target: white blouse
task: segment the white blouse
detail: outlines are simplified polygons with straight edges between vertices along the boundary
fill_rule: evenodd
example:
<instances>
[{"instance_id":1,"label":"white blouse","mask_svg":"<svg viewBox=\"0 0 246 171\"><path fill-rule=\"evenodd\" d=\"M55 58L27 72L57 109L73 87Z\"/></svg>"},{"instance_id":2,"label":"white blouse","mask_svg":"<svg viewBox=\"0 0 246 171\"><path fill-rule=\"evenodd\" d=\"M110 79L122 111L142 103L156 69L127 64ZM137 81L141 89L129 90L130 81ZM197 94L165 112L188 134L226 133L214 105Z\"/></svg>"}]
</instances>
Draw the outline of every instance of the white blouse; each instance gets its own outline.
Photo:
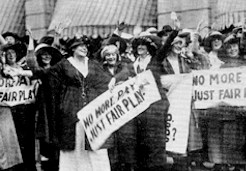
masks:
<instances>
[{"instance_id":1,"label":"white blouse","mask_svg":"<svg viewBox=\"0 0 246 171\"><path fill-rule=\"evenodd\" d=\"M180 72L179 63L178 58L168 57L167 58L167 59L171 65L175 74L179 74Z\"/></svg>"},{"instance_id":2,"label":"white blouse","mask_svg":"<svg viewBox=\"0 0 246 171\"><path fill-rule=\"evenodd\" d=\"M67 60L85 77L88 75L88 59L89 61L88 57L85 57L85 63L79 62L76 61L73 57L69 57Z\"/></svg>"},{"instance_id":3,"label":"white blouse","mask_svg":"<svg viewBox=\"0 0 246 171\"><path fill-rule=\"evenodd\" d=\"M137 68L138 66L141 70L145 71L147 67L147 66L151 60L151 56L149 55L144 58L139 59L141 58L139 57L137 58L133 65L134 67L135 72L137 73Z\"/></svg>"},{"instance_id":4,"label":"white blouse","mask_svg":"<svg viewBox=\"0 0 246 171\"><path fill-rule=\"evenodd\" d=\"M211 69L219 69L220 68L223 63L224 65L224 62L219 59L216 53L211 52L207 55L209 56L210 68Z\"/></svg>"}]
</instances>

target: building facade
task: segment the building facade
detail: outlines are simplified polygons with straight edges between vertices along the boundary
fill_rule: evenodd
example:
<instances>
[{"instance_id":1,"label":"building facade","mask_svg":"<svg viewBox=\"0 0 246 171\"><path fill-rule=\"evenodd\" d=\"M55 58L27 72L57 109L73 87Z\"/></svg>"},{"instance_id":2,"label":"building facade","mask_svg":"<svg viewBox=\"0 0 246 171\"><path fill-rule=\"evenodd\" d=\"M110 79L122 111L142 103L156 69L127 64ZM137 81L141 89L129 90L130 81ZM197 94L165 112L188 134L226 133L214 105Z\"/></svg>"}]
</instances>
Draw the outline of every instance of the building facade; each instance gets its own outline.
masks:
<instances>
[{"instance_id":1,"label":"building facade","mask_svg":"<svg viewBox=\"0 0 246 171\"><path fill-rule=\"evenodd\" d=\"M124 21L128 26L127 32L132 34L135 26L139 26L143 28L143 30L149 27L155 27L160 30L166 24L172 25L170 17L171 12L175 11L181 19L181 28L195 28L201 19L205 20L204 24L219 29L232 24L239 25L245 22L246 14L246 0L9 0L7 1L0 1L0 6L2 10L0 12L1 23L0 28L1 34L7 31L14 32L20 35L24 35L26 25L31 27L37 39L47 34L47 32L53 30L57 24L65 22L65 27L63 35L73 36L77 32L88 35L97 34L101 35L110 33L115 29L117 22L121 22Z\"/></svg>"}]
</instances>

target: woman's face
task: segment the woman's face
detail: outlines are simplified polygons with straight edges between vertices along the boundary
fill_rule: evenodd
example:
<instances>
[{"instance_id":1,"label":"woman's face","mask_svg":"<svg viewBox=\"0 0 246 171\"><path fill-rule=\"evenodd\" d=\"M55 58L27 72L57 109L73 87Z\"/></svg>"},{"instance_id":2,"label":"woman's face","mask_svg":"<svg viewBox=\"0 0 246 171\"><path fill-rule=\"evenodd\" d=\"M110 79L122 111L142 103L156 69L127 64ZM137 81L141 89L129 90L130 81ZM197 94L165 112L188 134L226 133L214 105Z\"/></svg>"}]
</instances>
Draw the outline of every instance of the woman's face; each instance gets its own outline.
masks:
<instances>
[{"instance_id":1,"label":"woman's face","mask_svg":"<svg viewBox=\"0 0 246 171\"><path fill-rule=\"evenodd\" d=\"M138 55L143 57L149 54L148 49L147 51L147 46L145 45L140 45L137 47L137 51Z\"/></svg>"},{"instance_id":2,"label":"woman's face","mask_svg":"<svg viewBox=\"0 0 246 171\"><path fill-rule=\"evenodd\" d=\"M76 47L74 51L74 55L78 56L85 57L87 56L88 50L86 46L87 45L80 45Z\"/></svg>"},{"instance_id":3,"label":"woman's face","mask_svg":"<svg viewBox=\"0 0 246 171\"><path fill-rule=\"evenodd\" d=\"M44 65L49 65L51 61L52 57L48 52L43 52L45 53L41 54L41 60Z\"/></svg>"},{"instance_id":4,"label":"woman's face","mask_svg":"<svg viewBox=\"0 0 246 171\"><path fill-rule=\"evenodd\" d=\"M234 44L229 44L226 49L226 54L227 52L228 57L233 58L237 58L239 55L239 45L236 43L232 43Z\"/></svg>"},{"instance_id":5,"label":"woman's face","mask_svg":"<svg viewBox=\"0 0 246 171\"><path fill-rule=\"evenodd\" d=\"M17 56L15 51L13 49L9 49L8 51L7 49L6 56L6 63L10 65L12 65L16 63Z\"/></svg>"},{"instance_id":6,"label":"woman's face","mask_svg":"<svg viewBox=\"0 0 246 171\"><path fill-rule=\"evenodd\" d=\"M106 61L108 65L114 66L116 64L117 60L117 53L113 52L107 52L105 56L105 61Z\"/></svg>"},{"instance_id":7,"label":"woman's face","mask_svg":"<svg viewBox=\"0 0 246 171\"><path fill-rule=\"evenodd\" d=\"M182 50L183 46L183 42L181 41L177 41L179 42L174 43L172 47L172 52L176 54L180 54Z\"/></svg>"},{"instance_id":8,"label":"woman's face","mask_svg":"<svg viewBox=\"0 0 246 171\"><path fill-rule=\"evenodd\" d=\"M8 36L4 39L6 40L8 44L15 44L15 38L11 36Z\"/></svg>"},{"instance_id":9,"label":"woman's face","mask_svg":"<svg viewBox=\"0 0 246 171\"><path fill-rule=\"evenodd\" d=\"M211 46L212 44L212 50L215 51L219 50L222 46L222 40L219 38L214 38L212 41Z\"/></svg>"}]
</instances>

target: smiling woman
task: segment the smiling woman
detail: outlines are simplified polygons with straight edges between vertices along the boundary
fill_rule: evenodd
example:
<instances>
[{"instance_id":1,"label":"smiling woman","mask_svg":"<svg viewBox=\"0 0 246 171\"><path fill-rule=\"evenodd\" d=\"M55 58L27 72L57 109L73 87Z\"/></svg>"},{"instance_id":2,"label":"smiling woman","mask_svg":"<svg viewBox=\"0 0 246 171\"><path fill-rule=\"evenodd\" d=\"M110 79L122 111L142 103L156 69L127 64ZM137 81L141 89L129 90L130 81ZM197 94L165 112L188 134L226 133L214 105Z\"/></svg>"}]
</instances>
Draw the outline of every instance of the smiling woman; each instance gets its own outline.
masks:
<instances>
[{"instance_id":1,"label":"smiling woman","mask_svg":"<svg viewBox=\"0 0 246 171\"><path fill-rule=\"evenodd\" d=\"M19 50L18 44L15 44L13 45L8 44L4 46L3 49L3 50L6 54L5 53L6 63L7 65L15 68L21 68L19 67L21 66L17 65L17 61L21 58L21 54L19 53L20 49Z\"/></svg>"},{"instance_id":2,"label":"smiling woman","mask_svg":"<svg viewBox=\"0 0 246 171\"><path fill-rule=\"evenodd\" d=\"M44 43L42 43L38 45L35 50L35 54L37 58L38 65L43 68L46 69L52 66L57 63L57 62L61 60L62 56L60 52L55 48Z\"/></svg>"},{"instance_id":3,"label":"smiling woman","mask_svg":"<svg viewBox=\"0 0 246 171\"><path fill-rule=\"evenodd\" d=\"M82 109L90 101L90 97L93 92L91 89L91 84L96 84L97 80L95 79L95 75L101 72L97 72L99 67L95 62L89 59L89 45L86 40L86 38L77 39L71 40L69 48L71 56L66 59L61 60L60 62L50 68L47 74L48 86L46 90L48 102L47 103L48 116L50 121L50 141L58 146L60 151L59 164L59 171L68 171L85 170L92 171L96 168L102 168L106 171L110 169L109 159L107 150L110 145L106 145L96 151L91 151L88 142L89 142L82 127L77 116L78 111ZM104 162L99 162L95 158L99 158Z\"/></svg>"},{"instance_id":4,"label":"smiling woman","mask_svg":"<svg viewBox=\"0 0 246 171\"><path fill-rule=\"evenodd\" d=\"M223 46L222 48L223 42L223 36L220 32L216 31L214 31L209 34L209 36L205 39L205 43L206 45L205 49L209 54L208 53L210 65L210 69L216 69L220 68L223 64L224 63L223 61L219 59L219 55L220 57L222 50L223 52Z\"/></svg>"},{"instance_id":5,"label":"smiling woman","mask_svg":"<svg viewBox=\"0 0 246 171\"><path fill-rule=\"evenodd\" d=\"M222 60L226 63L221 67L236 67L245 66L245 60L241 52L240 51L240 39L236 37L236 36L232 34L232 35L227 36L224 41L224 46L225 54Z\"/></svg>"},{"instance_id":6,"label":"smiling woman","mask_svg":"<svg viewBox=\"0 0 246 171\"><path fill-rule=\"evenodd\" d=\"M117 63L119 60L119 52L118 48L114 45L110 45L106 46L101 52L101 55L103 62L104 65L111 74L114 75L115 73L115 69L118 67L115 67Z\"/></svg>"},{"instance_id":7,"label":"smiling woman","mask_svg":"<svg viewBox=\"0 0 246 171\"><path fill-rule=\"evenodd\" d=\"M9 119L10 119L9 114L12 115L17 136L18 140L18 147L15 141L9 142L10 146L13 146L14 150L12 155L16 153L16 160L15 157L10 155L7 162L13 162L13 165L23 163L17 167L22 168L19 170L31 170L36 171L35 150L35 106L32 104L22 104L11 107L1 107L2 112L6 112L3 117L8 117L8 120L6 120L6 124L12 124ZM5 58L6 64L4 65L3 72L9 79L13 79L13 84L17 84L21 82L18 81L24 81L23 84L28 84L25 79L21 79L16 75L23 72L23 76L31 75L29 71L24 67L22 67L17 63L22 56L23 58L21 51L26 50L20 44L16 44L12 45L8 44L4 45L2 50L5 52ZM28 95L23 91L19 91L19 96L14 92L10 98L10 94L5 94L1 100L9 100L11 97L11 100L27 100L33 98L34 94L30 91ZM9 126L7 126L8 130L6 131L15 131ZM26 75L24 74L28 72L29 74ZM17 137L10 137L14 139ZM20 147L20 150L16 149ZM10 151L7 149L7 153ZM9 135L13 136L12 133ZM8 167L12 165L8 165Z\"/></svg>"}]
</instances>

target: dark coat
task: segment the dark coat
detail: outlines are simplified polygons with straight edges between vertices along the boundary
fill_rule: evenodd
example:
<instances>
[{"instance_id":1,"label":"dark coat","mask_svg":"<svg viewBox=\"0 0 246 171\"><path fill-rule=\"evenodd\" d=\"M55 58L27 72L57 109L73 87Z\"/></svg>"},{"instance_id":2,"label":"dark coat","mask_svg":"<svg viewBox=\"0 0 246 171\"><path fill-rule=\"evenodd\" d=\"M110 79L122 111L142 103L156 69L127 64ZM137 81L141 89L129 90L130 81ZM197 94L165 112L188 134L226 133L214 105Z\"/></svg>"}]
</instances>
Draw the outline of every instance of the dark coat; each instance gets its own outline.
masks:
<instances>
[{"instance_id":1,"label":"dark coat","mask_svg":"<svg viewBox=\"0 0 246 171\"><path fill-rule=\"evenodd\" d=\"M89 101L89 94L94 92L90 92L89 85L92 84L93 78L97 69L98 65L94 62L89 60L88 64L88 68L89 72L86 78L79 72L77 70L68 60L64 59L56 65L50 69L47 74L49 90L48 95L49 96L47 104L48 115L49 125L49 133L51 141L59 145L61 150L73 150L75 147L75 130L76 124L79 120L77 117L77 112L83 108ZM85 96L81 95L84 91ZM86 147L89 148L89 146Z\"/></svg>"},{"instance_id":2,"label":"dark coat","mask_svg":"<svg viewBox=\"0 0 246 171\"><path fill-rule=\"evenodd\" d=\"M94 73L93 77L90 77L90 81L89 85L91 93L89 95L89 101L91 101L95 99L95 98L103 93L108 90L108 85L110 81L113 77L116 78L116 84L117 82L126 81L128 78L128 73L127 64L123 62L118 62L114 68L114 70L115 74L113 75L107 68L107 66L102 63L100 63L98 62L94 72L92 73Z\"/></svg>"},{"instance_id":3,"label":"dark coat","mask_svg":"<svg viewBox=\"0 0 246 171\"><path fill-rule=\"evenodd\" d=\"M181 73L189 73L191 71L187 63L183 57L179 55L178 59L179 65L180 74ZM163 66L160 68L162 68L161 70L164 75L169 74L174 74L174 71L170 63L167 58L165 58L162 63Z\"/></svg>"},{"instance_id":4,"label":"dark coat","mask_svg":"<svg viewBox=\"0 0 246 171\"><path fill-rule=\"evenodd\" d=\"M152 61L151 66L153 71L156 71L153 73L157 73L160 75L175 74L173 69L170 63L167 58L171 49L171 43L174 39L176 37L177 33L175 30L170 36L167 41L166 44L162 47L157 55L156 59ZM197 119L196 115L193 111L191 114L190 120L189 135L188 145L188 149L196 148L197 146L201 147L201 136L200 131L196 126ZM180 55L178 57L179 67L180 73L187 73L191 72L191 69L186 59ZM169 153L168 155L173 157L174 159L174 167L176 167L176 163L178 165L182 165L182 170L183 170L187 169L186 164L183 163L182 156L173 153ZM157 83L160 84L161 87L161 83Z\"/></svg>"},{"instance_id":5,"label":"dark coat","mask_svg":"<svg viewBox=\"0 0 246 171\"><path fill-rule=\"evenodd\" d=\"M88 86L90 87L89 100L90 101L94 100L96 98L106 91L108 90L108 85L110 81L113 77L116 78L116 82L124 81L128 79L128 72L127 68L126 63L120 62L114 67L114 75L108 70L107 65L104 65L100 62L98 67L97 67L93 77L91 77L90 83L92 83ZM112 170L119 170L120 167L119 163L118 165L120 158L119 160L118 142L121 140L119 136L118 131L116 131L108 138L106 142L108 142L103 146L108 148L108 153L110 161L111 169Z\"/></svg>"},{"instance_id":6,"label":"dark coat","mask_svg":"<svg viewBox=\"0 0 246 171\"><path fill-rule=\"evenodd\" d=\"M157 84L157 86L161 95L162 99L150 105L150 107L135 118L119 129L119 152L121 161L126 168L130 166L136 168L140 170L153 170L157 171L161 170L165 170L166 166L166 153L165 148L166 130L165 119L169 106L169 102L167 98L166 93L161 84L160 77L163 73L157 59L157 56L152 57L150 62L147 66L146 70L150 69L151 70ZM136 76L137 75L132 64L128 64L128 73L130 77Z\"/></svg>"}]
</instances>

